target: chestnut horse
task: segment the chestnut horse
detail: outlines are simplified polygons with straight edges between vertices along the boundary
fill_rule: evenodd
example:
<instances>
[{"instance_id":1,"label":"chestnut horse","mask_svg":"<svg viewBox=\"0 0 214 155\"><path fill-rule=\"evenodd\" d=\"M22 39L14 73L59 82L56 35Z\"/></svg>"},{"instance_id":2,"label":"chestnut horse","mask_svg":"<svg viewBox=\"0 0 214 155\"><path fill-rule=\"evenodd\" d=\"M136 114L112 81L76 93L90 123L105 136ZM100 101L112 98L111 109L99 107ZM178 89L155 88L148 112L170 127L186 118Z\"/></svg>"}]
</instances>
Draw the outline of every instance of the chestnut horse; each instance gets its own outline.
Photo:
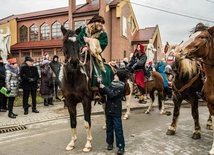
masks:
<instances>
[{"instance_id":1,"label":"chestnut horse","mask_svg":"<svg viewBox=\"0 0 214 155\"><path fill-rule=\"evenodd\" d=\"M179 45L179 49L181 56L184 56L188 58L195 58L203 63L203 67L205 72L206 78L204 85L203 91L206 99L208 108L211 116L212 118L212 128L214 131L214 26L212 26L212 27L204 29L199 30L194 33L185 41L181 44ZM212 147L212 148L209 152L210 154L214 154L214 144L213 142Z\"/></svg>"},{"instance_id":2,"label":"chestnut horse","mask_svg":"<svg viewBox=\"0 0 214 155\"><path fill-rule=\"evenodd\" d=\"M164 80L161 74L155 71L151 71L150 73L153 78L153 80L144 82L144 88L141 88L143 87L137 85L139 90L140 94L141 95L149 93L150 97L150 101L149 106L145 112L146 114L150 114L149 113L152 109L153 104L155 99L155 91L157 91L158 95L158 102L160 113L161 114L165 114L164 103ZM142 80L144 80L143 78Z\"/></svg>"},{"instance_id":3,"label":"chestnut horse","mask_svg":"<svg viewBox=\"0 0 214 155\"><path fill-rule=\"evenodd\" d=\"M202 73L200 68L200 64L198 64L196 60L185 59L181 58L179 53L175 53L175 59L172 63L171 65L173 73L172 73L174 77L172 84L173 91L174 91L173 95L173 99L174 107L172 121L170 125L166 134L169 135L175 135L175 134L177 127L178 120L180 113L181 104L183 100L185 100L191 104L191 110L192 116L194 120L194 129L192 137L194 139L200 139L201 137L201 127L199 121L198 102L198 98L196 92L200 92L202 88L203 84L202 77Z\"/></svg>"}]
</instances>

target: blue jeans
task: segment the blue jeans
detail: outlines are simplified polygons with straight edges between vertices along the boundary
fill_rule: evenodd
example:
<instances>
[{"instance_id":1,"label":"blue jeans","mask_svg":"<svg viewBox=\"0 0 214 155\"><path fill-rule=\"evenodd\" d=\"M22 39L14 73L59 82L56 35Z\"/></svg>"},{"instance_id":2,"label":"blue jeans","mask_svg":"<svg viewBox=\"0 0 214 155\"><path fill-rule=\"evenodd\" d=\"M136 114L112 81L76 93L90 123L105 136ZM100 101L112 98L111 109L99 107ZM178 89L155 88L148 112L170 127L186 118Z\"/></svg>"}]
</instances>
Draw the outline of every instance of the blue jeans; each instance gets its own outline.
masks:
<instances>
[{"instance_id":1,"label":"blue jeans","mask_svg":"<svg viewBox=\"0 0 214 155\"><path fill-rule=\"evenodd\" d=\"M116 140L116 146L119 148L124 148L125 146L124 138L123 134L122 121L121 117L109 116L107 114L106 119L106 133L107 137L106 138L106 142L110 145L114 143L114 132L115 130Z\"/></svg>"}]
</instances>

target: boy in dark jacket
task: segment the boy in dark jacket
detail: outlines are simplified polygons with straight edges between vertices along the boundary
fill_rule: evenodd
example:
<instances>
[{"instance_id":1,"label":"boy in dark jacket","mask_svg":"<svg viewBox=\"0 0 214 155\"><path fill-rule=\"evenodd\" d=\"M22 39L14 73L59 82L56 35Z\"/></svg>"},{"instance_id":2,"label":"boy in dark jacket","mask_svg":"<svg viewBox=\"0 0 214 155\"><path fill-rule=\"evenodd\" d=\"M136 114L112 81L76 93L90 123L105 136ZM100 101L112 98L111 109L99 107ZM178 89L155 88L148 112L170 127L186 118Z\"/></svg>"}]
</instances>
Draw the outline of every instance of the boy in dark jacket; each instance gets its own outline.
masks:
<instances>
[{"instance_id":1,"label":"boy in dark jacket","mask_svg":"<svg viewBox=\"0 0 214 155\"><path fill-rule=\"evenodd\" d=\"M124 153L124 149L125 145L123 133L122 122L121 115L122 117L122 102L123 94L125 83L121 81L121 80L125 78L126 74L126 72L121 70L118 70L116 74L115 72L114 79L110 85L111 86L107 87L101 83L101 79L99 77L97 81L100 83L99 86L107 95L107 100L105 109L106 119L106 125L107 127L106 132L107 138L106 136L106 141L108 145L107 148L107 150L111 150L113 149L114 137L114 132L115 130L116 140L116 144L119 149L118 149L117 153L118 155L122 155Z\"/></svg>"}]
</instances>

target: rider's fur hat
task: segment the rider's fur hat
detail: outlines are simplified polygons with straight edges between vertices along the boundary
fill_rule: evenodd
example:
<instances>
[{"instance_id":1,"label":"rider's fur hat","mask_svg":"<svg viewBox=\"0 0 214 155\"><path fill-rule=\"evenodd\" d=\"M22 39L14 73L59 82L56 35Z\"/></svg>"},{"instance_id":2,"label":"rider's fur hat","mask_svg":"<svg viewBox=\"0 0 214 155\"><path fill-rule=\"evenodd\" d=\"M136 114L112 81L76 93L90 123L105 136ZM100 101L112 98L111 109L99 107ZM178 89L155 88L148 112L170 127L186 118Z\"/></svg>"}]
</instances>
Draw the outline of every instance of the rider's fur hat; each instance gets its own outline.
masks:
<instances>
[{"instance_id":1,"label":"rider's fur hat","mask_svg":"<svg viewBox=\"0 0 214 155\"><path fill-rule=\"evenodd\" d=\"M100 23L105 24L105 21L103 17L99 15L95 15L88 23L89 24L96 22L102 22Z\"/></svg>"}]
</instances>

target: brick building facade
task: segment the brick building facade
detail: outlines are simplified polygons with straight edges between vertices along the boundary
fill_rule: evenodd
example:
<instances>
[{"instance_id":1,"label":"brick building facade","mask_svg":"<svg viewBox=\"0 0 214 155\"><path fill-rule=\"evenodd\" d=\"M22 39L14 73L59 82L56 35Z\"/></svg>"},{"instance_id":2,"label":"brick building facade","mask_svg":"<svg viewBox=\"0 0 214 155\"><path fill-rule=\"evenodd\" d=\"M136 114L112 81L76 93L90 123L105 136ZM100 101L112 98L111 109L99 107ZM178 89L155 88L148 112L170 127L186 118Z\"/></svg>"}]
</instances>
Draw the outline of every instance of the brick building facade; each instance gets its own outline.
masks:
<instances>
[{"instance_id":1,"label":"brick building facade","mask_svg":"<svg viewBox=\"0 0 214 155\"><path fill-rule=\"evenodd\" d=\"M86 0L85 4L76 5L76 0L69 0L69 6L61 8L53 9L10 16L0 20L0 28L5 30L8 26L11 30L11 56L17 58L19 65L23 62L26 55L32 56L35 61L40 61L44 53L48 53L52 59L55 54L59 56L59 60L63 62L64 58L62 48L62 35L60 30L60 26L63 25L67 28L74 29L86 24L93 16L98 14L104 17L105 21L105 25L108 34L109 44L102 55L108 61L114 60L119 61L125 57L129 57L136 47L136 43L142 43L145 47L149 43L149 39L152 39L154 47L157 49L155 59L160 59L162 56L162 46L160 34L158 26L141 29L139 29L130 1L116 0Z\"/></svg>"}]
</instances>

